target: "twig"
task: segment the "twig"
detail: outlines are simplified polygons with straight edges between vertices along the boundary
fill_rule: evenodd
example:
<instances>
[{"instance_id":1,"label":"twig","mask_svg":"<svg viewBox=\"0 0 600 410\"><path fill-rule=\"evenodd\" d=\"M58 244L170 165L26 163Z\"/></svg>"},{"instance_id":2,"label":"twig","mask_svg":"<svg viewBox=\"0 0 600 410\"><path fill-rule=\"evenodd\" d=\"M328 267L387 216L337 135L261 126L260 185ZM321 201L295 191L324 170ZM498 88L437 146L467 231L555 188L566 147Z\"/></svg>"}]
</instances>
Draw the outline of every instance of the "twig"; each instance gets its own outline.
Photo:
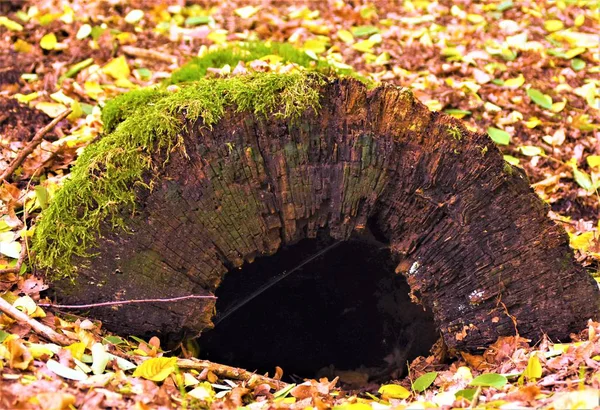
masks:
<instances>
[{"instance_id":1,"label":"twig","mask_svg":"<svg viewBox=\"0 0 600 410\"><path fill-rule=\"evenodd\" d=\"M21 150L17 156L9 165L0 176L0 183L7 179L23 162L35 149L42 141L44 136L58 124L62 120L73 111L69 108L60 114L47 125L38 131L30 142Z\"/></svg>"},{"instance_id":2,"label":"twig","mask_svg":"<svg viewBox=\"0 0 600 410\"><path fill-rule=\"evenodd\" d=\"M146 59L151 59L165 62L173 64L177 63L177 59L175 56L164 53L154 50L147 49L130 46L122 46L121 48L125 54L135 57Z\"/></svg>"},{"instance_id":3,"label":"twig","mask_svg":"<svg viewBox=\"0 0 600 410\"><path fill-rule=\"evenodd\" d=\"M190 299L218 299L214 296L210 295L190 295L184 296L171 298L149 299L126 300L120 301L113 301L97 303L77 305L64 305L48 303L38 303L38 306L45 307L49 307L63 309L82 309L100 307L109 306L130 304L141 303L160 303L178 301Z\"/></svg>"},{"instance_id":4,"label":"twig","mask_svg":"<svg viewBox=\"0 0 600 410\"><path fill-rule=\"evenodd\" d=\"M206 369L222 377L227 378L245 381L249 383L265 383L276 389L280 389L288 385L287 383L264 376L259 375L243 369L211 362L206 360L192 359L177 359L177 366L181 369L189 369L202 370Z\"/></svg>"},{"instance_id":5,"label":"twig","mask_svg":"<svg viewBox=\"0 0 600 410\"><path fill-rule=\"evenodd\" d=\"M70 345L73 342L66 336L58 333L49 327L39 322L17 309L5 300L0 297L0 310L17 321L22 322L27 324L37 333L57 344L64 346Z\"/></svg>"}]
</instances>

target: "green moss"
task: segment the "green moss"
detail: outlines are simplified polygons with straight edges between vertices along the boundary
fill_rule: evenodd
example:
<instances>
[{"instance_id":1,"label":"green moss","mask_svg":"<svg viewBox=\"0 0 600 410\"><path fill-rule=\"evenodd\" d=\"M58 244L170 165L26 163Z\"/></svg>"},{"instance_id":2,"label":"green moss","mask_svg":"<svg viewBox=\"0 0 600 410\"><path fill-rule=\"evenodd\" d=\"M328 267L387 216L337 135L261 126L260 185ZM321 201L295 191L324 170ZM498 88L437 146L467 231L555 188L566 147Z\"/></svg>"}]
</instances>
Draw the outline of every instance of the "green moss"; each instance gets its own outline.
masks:
<instances>
[{"instance_id":1,"label":"green moss","mask_svg":"<svg viewBox=\"0 0 600 410\"><path fill-rule=\"evenodd\" d=\"M325 73L334 73L341 76L349 76L370 84L370 80L360 75L350 68L337 68L324 59L314 60L303 51L293 47L290 43L268 42L260 42L240 42L212 50L200 57L194 58L172 74L169 83L174 84L199 80L205 77L208 68L221 68L226 65L234 67L240 62L250 62L271 55L280 56L284 63L293 63L314 71Z\"/></svg>"},{"instance_id":2,"label":"green moss","mask_svg":"<svg viewBox=\"0 0 600 410\"><path fill-rule=\"evenodd\" d=\"M448 127L447 128L448 134L453 138L458 141L462 140L462 133L459 127L455 126L450 126Z\"/></svg>"},{"instance_id":3,"label":"green moss","mask_svg":"<svg viewBox=\"0 0 600 410\"><path fill-rule=\"evenodd\" d=\"M509 163L505 161L503 168L503 171L506 175L511 176L514 174L514 170L512 165Z\"/></svg>"},{"instance_id":4,"label":"green moss","mask_svg":"<svg viewBox=\"0 0 600 410\"><path fill-rule=\"evenodd\" d=\"M325 81L324 76L314 73L298 72L291 74L257 74L220 79L206 79L183 85L177 91L171 92L163 88L139 90L118 97L105 107L103 117L108 133L96 143L87 147L74 166L68 179L51 204L43 213L36 227L33 246L37 265L42 268L53 268L59 278L75 273L71 263L74 256L88 257L100 234L101 223L107 222L114 228L126 226L122 214L135 208L136 198L134 187L152 188L152 177L164 163L156 160L159 152L167 153L179 146L185 120L201 119L207 127L215 124L229 107L238 111L248 111L260 115L272 115L293 120L306 110L319 108L320 87Z\"/></svg>"}]
</instances>

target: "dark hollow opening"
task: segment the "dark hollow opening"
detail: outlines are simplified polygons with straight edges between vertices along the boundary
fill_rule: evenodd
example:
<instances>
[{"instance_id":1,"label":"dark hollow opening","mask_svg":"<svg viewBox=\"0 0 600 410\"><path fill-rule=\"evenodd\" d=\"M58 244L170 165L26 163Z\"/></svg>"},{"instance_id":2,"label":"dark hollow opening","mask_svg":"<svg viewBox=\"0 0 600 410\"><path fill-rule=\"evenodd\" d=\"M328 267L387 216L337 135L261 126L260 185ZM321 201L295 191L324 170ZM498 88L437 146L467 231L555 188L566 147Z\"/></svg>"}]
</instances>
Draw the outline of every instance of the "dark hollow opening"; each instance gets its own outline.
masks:
<instances>
[{"instance_id":1,"label":"dark hollow opening","mask_svg":"<svg viewBox=\"0 0 600 410\"><path fill-rule=\"evenodd\" d=\"M283 367L285 377L295 375L301 378L335 376L338 370L359 370L375 381L403 376L406 362L420 355L426 355L438 336L431 313L411 302L408 295L409 287L403 276L394 274L395 265L388 249L369 242L350 240L338 245L278 282L234 311L200 337L200 358L273 375L275 366ZM273 256L260 258L238 270L230 271L217 291L217 321L234 306L245 300L279 275L296 267L308 258L334 242L329 237L310 240L304 240L292 246L283 248Z\"/></svg>"}]
</instances>

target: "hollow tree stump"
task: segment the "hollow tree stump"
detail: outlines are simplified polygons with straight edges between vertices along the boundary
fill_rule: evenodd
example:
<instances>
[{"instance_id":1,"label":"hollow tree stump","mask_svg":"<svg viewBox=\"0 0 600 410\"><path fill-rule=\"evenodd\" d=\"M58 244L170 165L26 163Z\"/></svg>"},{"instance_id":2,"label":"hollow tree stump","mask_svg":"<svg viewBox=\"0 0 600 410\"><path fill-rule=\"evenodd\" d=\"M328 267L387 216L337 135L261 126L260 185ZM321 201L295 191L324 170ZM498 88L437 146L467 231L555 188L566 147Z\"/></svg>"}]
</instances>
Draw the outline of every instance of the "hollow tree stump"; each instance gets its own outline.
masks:
<instances>
[{"instance_id":1,"label":"hollow tree stump","mask_svg":"<svg viewBox=\"0 0 600 410\"><path fill-rule=\"evenodd\" d=\"M370 91L358 81L329 79L320 84L320 109L306 109L296 121L227 108L213 128L203 126L203 120L187 121L181 139L184 149L156 152L155 162L162 164L155 175L144 177L153 187L135 186L136 207L122 212L125 230L104 222L91 258L73 257L77 272L75 280L57 280L53 286L60 301L74 304L120 300L213 294L227 271L251 262L257 256L274 254L281 247L324 232L342 241L370 225L386 238L398 263L397 274L405 274L415 300L431 310L448 347L472 351L486 346L499 336L516 334L537 340L543 333L559 339L583 328L588 319L598 317L599 291L593 279L574 261L565 232L547 217L548 208L533 192L523 171L506 163L488 135L467 131L459 120L429 110L415 99L410 91L384 85ZM90 313L114 331L134 334L186 332L192 336L211 326L215 300L191 300L173 303L137 304L92 309Z\"/></svg>"}]
</instances>

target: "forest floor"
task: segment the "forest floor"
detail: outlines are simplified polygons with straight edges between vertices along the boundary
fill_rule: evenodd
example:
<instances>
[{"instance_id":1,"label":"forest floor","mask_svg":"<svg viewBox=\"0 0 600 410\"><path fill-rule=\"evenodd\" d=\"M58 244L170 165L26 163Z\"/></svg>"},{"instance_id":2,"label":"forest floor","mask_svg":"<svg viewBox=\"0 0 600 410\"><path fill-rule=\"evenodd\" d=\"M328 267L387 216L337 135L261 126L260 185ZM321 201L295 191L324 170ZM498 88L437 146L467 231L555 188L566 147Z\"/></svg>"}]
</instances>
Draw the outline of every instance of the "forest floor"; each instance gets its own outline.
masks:
<instances>
[{"instance_id":1,"label":"forest floor","mask_svg":"<svg viewBox=\"0 0 600 410\"><path fill-rule=\"evenodd\" d=\"M592 408L600 405L600 325L592 322L568 344L556 344L546 340L532 346L518 335L501 339L482 355L464 355L442 364L439 355L417 358L411 365L410 377L382 386L367 383L354 389L340 389L344 381L321 379L290 386L275 379L244 379L222 369L189 369L184 358L192 353L183 348L179 359L160 349L160 340L123 339L105 332L97 321L56 315L38 306L47 287L28 264L28 245L39 211L47 206L80 152L103 133L100 114L105 101L131 89L161 83L190 58L237 41L261 40L291 43L312 59L325 59L334 67L350 67L371 80L409 87L427 107L461 118L469 129L488 132L510 163L524 167L537 194L551 206L550 217L567 229L578 260L595 276L599 276L600 135L600 3L583 0L496 2L405 1L400 5L335 1L298 3L229 1L209 7L164 4L158 0L121 1L81 0L0 1L0 173L16 163L16 170L0 177L0 291L4 300L28 314L29 321L15 320L8 314L0 314L0 408L201 408L211 405L224 408L313 407L389 408L473 407L500 408ZM32 330L30 318L35 318L68 339L49 341ZM238 66L238 70L285 70L273 58ZM74 111L43 135L33 136L69 107ZM226 75L237 67L213 67L207 75Z\"/></svg>"}]
</instances>

